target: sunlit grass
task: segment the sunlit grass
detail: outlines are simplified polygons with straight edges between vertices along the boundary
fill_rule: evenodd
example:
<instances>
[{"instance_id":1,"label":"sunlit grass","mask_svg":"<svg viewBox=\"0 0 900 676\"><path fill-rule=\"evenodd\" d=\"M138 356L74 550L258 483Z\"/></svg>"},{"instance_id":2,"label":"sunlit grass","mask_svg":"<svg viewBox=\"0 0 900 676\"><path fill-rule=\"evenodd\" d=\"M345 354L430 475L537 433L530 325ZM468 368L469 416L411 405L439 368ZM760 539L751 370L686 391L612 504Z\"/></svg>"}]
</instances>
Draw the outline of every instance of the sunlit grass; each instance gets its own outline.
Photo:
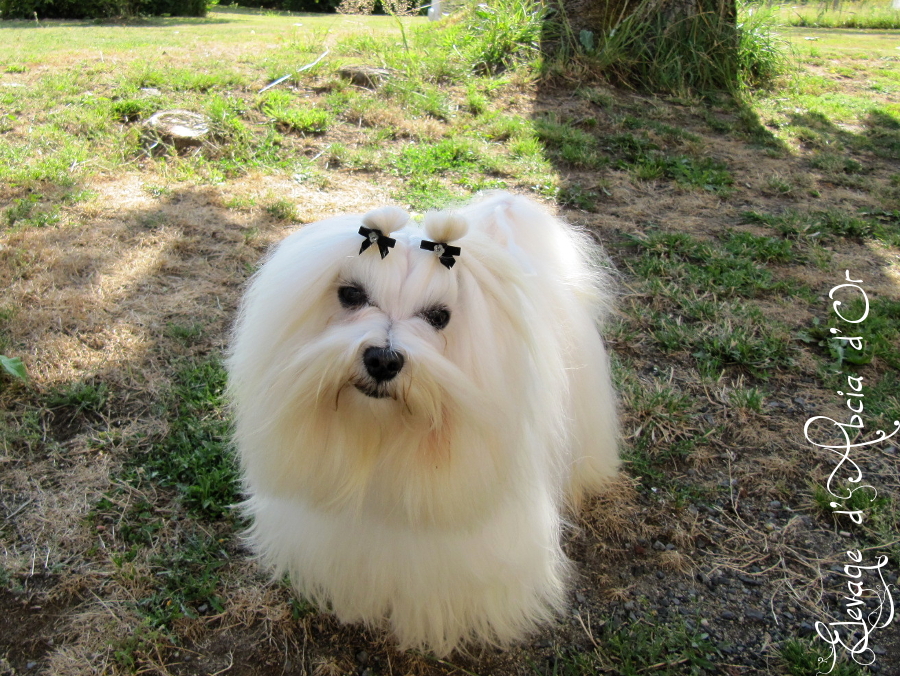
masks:
<instances>
[{"instance_id":1,"label":"sunlit grass","mask_svg":"<svg viewBox=\"0 0 900 676\"><path fill-rule=\"evenodd\" d=\"M777 18L786 25L802 27L874 29L900 29L900 10L892 9L890 2L869 0L837 2L809 2L769 5L775 9Z\"/></svg>"}]
</instances>

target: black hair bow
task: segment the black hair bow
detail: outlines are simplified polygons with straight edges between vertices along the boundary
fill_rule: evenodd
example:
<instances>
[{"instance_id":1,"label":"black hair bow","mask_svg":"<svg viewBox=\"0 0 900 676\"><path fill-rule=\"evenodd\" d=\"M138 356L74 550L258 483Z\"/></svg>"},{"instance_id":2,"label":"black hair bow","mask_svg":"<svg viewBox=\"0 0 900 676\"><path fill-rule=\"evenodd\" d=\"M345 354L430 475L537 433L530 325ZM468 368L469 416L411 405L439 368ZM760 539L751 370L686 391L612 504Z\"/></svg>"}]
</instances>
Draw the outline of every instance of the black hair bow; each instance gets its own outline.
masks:
<instances>
[{"instance_id":1,"label":"black hair bow","mask_svg":"<svg viewBox=\"0 0 900 676\"><path fill-rule=\"evenodd\" d=\"M442 264L448 269L452 268L456 261L454 257L461 254L461 248L444 243L433 242L423 239L419 248L435 252Z\"/></svg>"},{"instance_id":2,"label":"black hair bow","mask_svg":"<svg viewBox=\"0 0 900 676\"><path fill-rule=\"evenodd\" d=\"M372 229L361 226L358 233L366 239L362 243L359 253L361 254L374 243L377 243L382 259L388 255L390 248L394 247L396 240L386 236L378 229Z\"/></svg>"}]
</instances>

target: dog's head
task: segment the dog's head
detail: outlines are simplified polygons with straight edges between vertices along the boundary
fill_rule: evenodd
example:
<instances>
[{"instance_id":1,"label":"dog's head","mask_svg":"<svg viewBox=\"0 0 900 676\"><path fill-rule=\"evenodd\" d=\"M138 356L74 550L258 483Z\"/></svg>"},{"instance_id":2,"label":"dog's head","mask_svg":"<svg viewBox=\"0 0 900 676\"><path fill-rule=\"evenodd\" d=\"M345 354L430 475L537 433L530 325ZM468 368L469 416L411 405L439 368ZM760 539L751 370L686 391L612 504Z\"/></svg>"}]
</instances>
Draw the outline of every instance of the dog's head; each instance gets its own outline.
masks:
<instances>
[{"instance_id":1,"label":"dog's head","mask_svg":"<svg viewBox=\"0 0 900 676\"><path fill-rule=\"evenodd\" d=\"M233 382L257 381L264 389L256 393L301 411L316 408L353 413L359 408L440 428L447 410L465 408L473 415L490 403L483 394L502 384L491 380L506 363L513 344L527 337L515 278L522 273L494 239L453 212L429 213L420 228L401 209L386 207L360 217L343 217L306 226L279 244L254 279L245 298L230 361Z\"/></svg>"}]
</instances>

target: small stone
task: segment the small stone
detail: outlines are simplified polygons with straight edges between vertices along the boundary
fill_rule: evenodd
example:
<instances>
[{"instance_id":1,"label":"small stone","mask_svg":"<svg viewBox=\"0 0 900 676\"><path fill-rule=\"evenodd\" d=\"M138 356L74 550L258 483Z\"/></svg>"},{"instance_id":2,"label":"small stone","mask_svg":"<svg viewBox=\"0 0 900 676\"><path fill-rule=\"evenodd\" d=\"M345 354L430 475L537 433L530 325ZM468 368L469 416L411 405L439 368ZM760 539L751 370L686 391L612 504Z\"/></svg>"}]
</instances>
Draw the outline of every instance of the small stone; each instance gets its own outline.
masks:
<instances>
[{"instance_id":1,"label":"small stone","mask_svg":"<svg viewBox=\"0 0 900 676\"><path fill-rule=\"evenodd\" d=\"M210 120L206 116L183 110L171 110L157 112L143 123L144 128L153 138L166 143L172 143L178 148L201 145L204 138L208 135Z\"/></svg>"},{"instance_id":2,"label":"small stone","mask_svg":"<svg viewBox=\"0 0 900 676\"><path fill-rule=\"evenodd\" d=\"M353 66L345 66L339 70L339 75L350 80L354 84L358 86L372 89L376 88L389 78L392 73L389 69L382 68L363 65L357 65Z\"/></svg>"},{"instance_id":3,"label":"small stone","mask_svg":"<svg viewBox=\"0 0 900 676\"><path fill-rule=\"evenodd\" d=\"M762 613L753 609L745 609L745 615L747 618L759 621L764 621L766 616Z\"/></svg>"},{"instance_id":4,"label":"small stone","mask_svg":"<svg viewBox=\"0 0 900 676\"><path fill-rule=\"evenodd\" d=\"M799 633L802 637L806 637L810 636L815 632L815 628L807 622L802 622L799 626Z\"/></svg>"},{"instance_id":5,"label":"small stone","mask_svg":"<svg viewBox=\"0 0 900 676\"><path fill-rule=\"evenodd\" d=\"M661 571L657 570L656 573L655 572L657 578L661 580L664 579L665 579L665 574Z\"/></svg>"},{"instance_id":6,"label":"small stone","mask_svg":"<svg viewBox=\"0 0 900 676\"><path fill-rule=\"evenodd\" d=\"M736 614L728 610L727 610L720 612L720 617L723 619L728 620L732 620L736 619Z\"/></svg>"},{"instance_id":7,"label":"small stone","mask_svg":"<svg viewBox=\"0 0 900 676\"><path fill-rule=\"evenodd\" d=\"M586 599L585 595L580 592L576 592L575 595L576 601L579 603L585 603L587 599Z\"/></svg>"},{"instance_id":8,"label":"small stone","mask_svg":"<svg viewBox=\"0 0 900 676\"><path fill-rule=\"evenodd\" d=\"M654 542L652 546L654 550L661 551L665 551L666 549L666 545L662 543L662 542L658 540Z\"/></svg>"},{"instance_id":9,"label":"small stone","mask_svg":"<svg viewBox=\"0 0 900 676\"><path fill-rule=\"evenodd\" d=\"M360 652L356 654L356 659L359 664L364 666L368 663L369 659L369 655L365 650L361 650Z\"/></svg>"}]
</instances>

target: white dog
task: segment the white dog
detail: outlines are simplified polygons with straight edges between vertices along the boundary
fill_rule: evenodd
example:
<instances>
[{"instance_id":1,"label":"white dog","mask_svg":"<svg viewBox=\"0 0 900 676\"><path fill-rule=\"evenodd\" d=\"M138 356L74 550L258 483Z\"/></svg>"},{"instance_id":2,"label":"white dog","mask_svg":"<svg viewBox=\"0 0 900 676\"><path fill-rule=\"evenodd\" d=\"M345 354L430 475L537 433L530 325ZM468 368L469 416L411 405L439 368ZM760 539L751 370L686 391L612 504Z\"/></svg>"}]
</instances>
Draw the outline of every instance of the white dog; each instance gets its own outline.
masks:
<instances>
[{"instance_id":1,"label":"white dog","mask_svg":"<svg viewBox=\"0 0 900 676\"><path fill-rule=\"evenodd\" d=\"M608 358L597 330L610 292L590 242L525 198L500 193L456 211L426 214L422 228L398 208L385 207L361 216L344 216L305 226L278 245L249 285L236 327L229 364L231 394L236 418L236 441L248 497L244 507L255 522L249 535L262 560L279 575L288 573L298 592L327 608L342 621L390 626L401 645L445 654L469 642L507 645L554 616L564 605L568 563L560 544L564 513L585 492L598 491L617 469L617 416Z\"/></svg>"}]
</instances>

